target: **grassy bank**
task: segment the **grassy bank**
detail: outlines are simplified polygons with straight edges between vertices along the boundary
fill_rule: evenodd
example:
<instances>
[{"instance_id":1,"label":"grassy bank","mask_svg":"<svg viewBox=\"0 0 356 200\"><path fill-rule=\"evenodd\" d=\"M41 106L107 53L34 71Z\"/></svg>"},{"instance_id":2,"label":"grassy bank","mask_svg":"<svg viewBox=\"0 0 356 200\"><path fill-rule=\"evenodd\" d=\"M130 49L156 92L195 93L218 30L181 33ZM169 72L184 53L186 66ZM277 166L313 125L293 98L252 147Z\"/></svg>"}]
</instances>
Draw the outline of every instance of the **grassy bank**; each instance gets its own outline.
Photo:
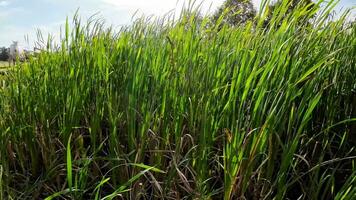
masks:
<instances>
[{"instance_id":1,"label":"grassy bank","mask_svg":"<svg viewBox=\"0 0 356 200\"><path fill-rule=\"evenodd\" d=\"M59 50L50 49L22 64L6 77L6 87L0 90L0 139L2 143L0 147L0 199L110 199L235 199L239 198L256 199L354 199L356 193L355 136L356 98L355 58L356 52L356 26L347 24L344 16L336 21L328 21L329 7L319 11L299 8L285 17L282 6L279 13L275 12L267 27L262 15L255 22L239 27L230 27L220 24L221 20L211 25L209 18L197 19L194 14L184 14L176 21L167 18L154 20L139 19L131 26L123 28L117 33L97 21L83 23L76 17L72 25L67 22L62 43ZM314 16L318 11L318 15L307 23L303 19Z\"/></svg>"}]
</instances>

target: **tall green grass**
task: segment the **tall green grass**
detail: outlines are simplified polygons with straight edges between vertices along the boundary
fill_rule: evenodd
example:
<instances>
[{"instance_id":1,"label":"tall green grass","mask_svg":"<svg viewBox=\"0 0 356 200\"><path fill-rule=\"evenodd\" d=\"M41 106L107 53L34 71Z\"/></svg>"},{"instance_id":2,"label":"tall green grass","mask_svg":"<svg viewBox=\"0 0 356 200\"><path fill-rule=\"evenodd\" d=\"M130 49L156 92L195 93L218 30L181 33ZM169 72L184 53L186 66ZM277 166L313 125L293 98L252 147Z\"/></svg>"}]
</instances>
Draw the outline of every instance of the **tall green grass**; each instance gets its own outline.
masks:
<instances>
[{"instance_id":1,"label":"tall green grass","mask_svg":"<svg viewBox=\"0 0 356 200\"><path fill-rule=\"evenodd\" d=\"M96 19L84 23L76 16L71 24L67 19L60 47L56 49L49 40L46 51L24 63L6 76L6 85L0 91L0 150L0 198L6 199L230 199L355 199L356 169L355 131L356 103L356 25L347 23L347 12L336 20L330 22L329 17L334 1L323 7L309 10L301 7L286 15L284 11L288 4L283 4L272 16L268 26L264 23L268 10L262 11L255 21L239 27L231 27L221 24L223 16L213 25L208 17L198 18L196 10L192 9L185 10L177 20L172 16L156 19L139 18L133 25L125 27L116 32Z\"/></svg>"}]
</instances>

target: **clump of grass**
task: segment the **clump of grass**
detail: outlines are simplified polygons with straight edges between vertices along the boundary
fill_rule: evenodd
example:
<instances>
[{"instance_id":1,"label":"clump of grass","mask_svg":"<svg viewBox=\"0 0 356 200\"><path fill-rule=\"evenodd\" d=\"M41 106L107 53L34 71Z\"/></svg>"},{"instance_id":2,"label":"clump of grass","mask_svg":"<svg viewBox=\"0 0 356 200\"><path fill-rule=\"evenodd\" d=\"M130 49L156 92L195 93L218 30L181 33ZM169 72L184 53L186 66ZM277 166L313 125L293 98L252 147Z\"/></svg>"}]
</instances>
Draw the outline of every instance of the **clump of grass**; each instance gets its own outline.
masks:
<instances>
[{"instance_id":1,"label":"clump of grass","mask_svg":"<svg viewBox=\"0 0 356 200\"><path fill-rule=\"evenodd\" d=\"M123 199L133 198L192 199L335 199L353 199L355 195L355 165L356 69L355 65L356 27L346 23L347 13L335 21L329 21L328 17L333 3L323 8L305 9L301 7L286 15L282 12L275 13L267 27L263 16L268 16L262 11L258 19L243 26L231 27L224 25L219 19L212 25L208 17L198 18L193 10L185 11L177 21L170 17L153 20L140 18L133 25L123 28L117 33L110 28L104 28L103 22L92 20L83 24L79 17L75 17L72 25L67 21L60 48L55 48L49 43L46 51L22 64L8 75L6 85L0 92L0 139L2 143L0 157L0 196L5 199ZM302 23L298 20L317 14L314 19Z\"/></svg>"}]
</instances>

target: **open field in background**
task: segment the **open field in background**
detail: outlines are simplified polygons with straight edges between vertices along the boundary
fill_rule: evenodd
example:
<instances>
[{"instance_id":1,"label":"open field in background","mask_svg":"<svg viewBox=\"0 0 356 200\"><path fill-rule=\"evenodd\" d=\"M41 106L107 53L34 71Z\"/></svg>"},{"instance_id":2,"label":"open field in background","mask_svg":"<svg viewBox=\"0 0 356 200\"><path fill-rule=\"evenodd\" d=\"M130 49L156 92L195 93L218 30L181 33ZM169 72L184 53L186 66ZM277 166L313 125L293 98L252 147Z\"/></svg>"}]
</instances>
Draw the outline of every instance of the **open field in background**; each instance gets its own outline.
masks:
<instances>
[{"instance_id":1,"label":"open field in background","mask_svg":"<svg viewBox=\"0 0 356 200\"><path fill-rule=\"evenodd\" d=\"M8 70L8 62L2 61L0 61L0 81L1 81L5 78L5 74ZM1 82L0 85L1 87Z\"/></svg>"},{"instance_id":2,"label":"open field in background","mask_svg":"<svg viewBox=\"0 0 356 200\"><path fill-rule=\"evenodd\" d=\"M0 199L112 199L308 199L315 200L322 199L349 200L356 199L356 123L356 24L347 24L344 16L333 22L328 20L329 7L318 11L322 14L307 22L303 19L313 16L318 10L314 8L308 11L303 8L297 8L287 15L281 11L287 9L282 6L272 16L267 26L263 17L242 26L232 27L222 24L222 18L212 25L207 17L199 18L194 11L187 11L176 21L161 18L156 20L139 19L131 26L123 28L117 34L111 29L105 29L101 22L83 23L77 16L72 23L67 21L64 33L65 37L59 50L48 49L9 73L6 85L0 91Z\"/></svg>"},{"instance_id":3,"label":"open field in background","mask_svg":"<svg viewBox=\"0 0 356 200\"><path fill-rule=\"evenodd\" d=\"M13 67L9 67L8 62L4 61L0 61L0 81L4 80L5 79L5 75L7 74L9 70L14 69L16 68L12 66Z\"/></svg>"},{"instance_id":4,"label":"open field in background","mask_svg":"<svg viewBox=\"0 0 356 200\"><path fill-rule=\"evenodd\" d=\"M8 67L8 62L4 61L0 61L0 69L6 67Z\"/></svg>"}]
</instances>

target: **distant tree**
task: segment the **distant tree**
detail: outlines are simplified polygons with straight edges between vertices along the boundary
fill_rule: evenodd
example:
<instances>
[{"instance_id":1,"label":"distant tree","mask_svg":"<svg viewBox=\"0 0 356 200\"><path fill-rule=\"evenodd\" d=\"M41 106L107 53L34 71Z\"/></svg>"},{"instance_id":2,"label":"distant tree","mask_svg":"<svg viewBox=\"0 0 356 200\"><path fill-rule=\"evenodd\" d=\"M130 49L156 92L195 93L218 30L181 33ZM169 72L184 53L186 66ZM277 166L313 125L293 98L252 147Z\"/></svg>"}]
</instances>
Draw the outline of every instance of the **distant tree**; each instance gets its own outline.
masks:
<instances>
[{"instance_id":1,"label":"distant tree","mask_svg":"<svg viewBox=\"0 0 356 200\"><path fill-rule=\"evenodd\" d=\"M226 10L227 12L223 19L223 23L233 26L241 25L242 24L246 24L246 22L254 19L256 15L256 11L252 4L251 0L226 0L221 7L220 6L214 15L212 20L217 21Z\"/></svg>"},{"instance_id":2,"label":"distant tree","mask_svg":"<svg viewBox=\"0 0 356 200\"><path fill-rule=\"evenodd\" d=\"M1 47L0 50L0 60L3 61L7 61L9 57L8 52L9 54L8 50L9 49L5 47Z\"/></svg>"},{"instance_id":3,"label":"distant tree","mask_svg":"<svg viewBox=\"0 0 356 200\"><path fill-rule=\"evenodd\" d=\"M282 19L283 19L299 7L307 7L308 11L309 10L313 9L316 4L311 0L290 0L288 3L288 7L286 12L284 13L279 13L279 15L283 15ZM269 12L267 17L265 20L265 26L267 26L270 22L273 16L279 7L283 4L283 0L279 0L274 3L270 5L269 6ZM311 18L306 18L302 20L299 22L302 24L308 23L308 20Z\"/></svg>"},{"instance_id":4,"label":"distant tree","mask_svg":"<svg viewBox=\"0 0 356 200\"><path fill-rule=\"evenodd\" d=\"M304 6L313 5L314 4L312 0L290 0L289 2L288 11L286 12L290 12L296 8L297 8L301 3L303 7ZM274 3L270 5L270 7L272 10L277 6L281 5L283 1L284 0L279 0Z\"/></svg>"},{"instance_id":5,"label":"distant tree","mask_svg":"<svg viewBox=\"0 0 356 200\"><path fill-rule=\"evenodd\" d=\"M194 10L183 10L183 21L181 22L189 24L194 24L200 26L203 22L204 18L202 14L198 11Z\"/></svg>"}]
</instances>

